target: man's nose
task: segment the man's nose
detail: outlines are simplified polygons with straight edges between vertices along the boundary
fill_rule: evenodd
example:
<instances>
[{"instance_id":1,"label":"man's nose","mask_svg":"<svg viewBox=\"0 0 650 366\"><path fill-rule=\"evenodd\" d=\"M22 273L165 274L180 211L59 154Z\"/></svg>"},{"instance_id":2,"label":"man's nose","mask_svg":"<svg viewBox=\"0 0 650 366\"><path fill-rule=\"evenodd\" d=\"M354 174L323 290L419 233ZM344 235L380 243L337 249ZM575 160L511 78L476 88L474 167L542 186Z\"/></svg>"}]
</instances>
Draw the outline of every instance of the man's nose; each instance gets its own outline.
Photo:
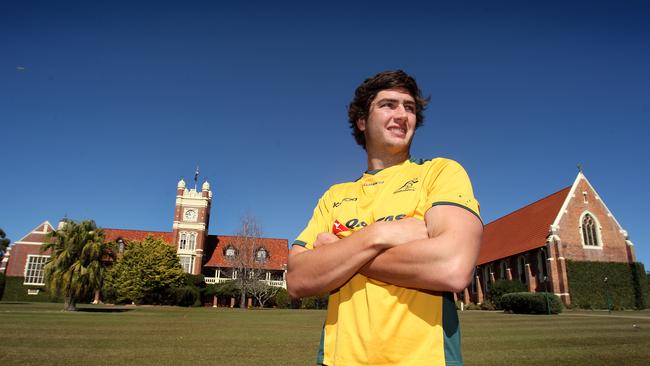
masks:
<instances>
[{"instance_id":1,"label":"man's nose","mask_svg":"<svg viewBox=\"0 0 650 366\"><path fill-rule=\"evenodd\" d=\"M395 110L395 118L404 119L407 117L407 113L406 109L404 105L400 103Z\"/></svg>"}]
</instances>

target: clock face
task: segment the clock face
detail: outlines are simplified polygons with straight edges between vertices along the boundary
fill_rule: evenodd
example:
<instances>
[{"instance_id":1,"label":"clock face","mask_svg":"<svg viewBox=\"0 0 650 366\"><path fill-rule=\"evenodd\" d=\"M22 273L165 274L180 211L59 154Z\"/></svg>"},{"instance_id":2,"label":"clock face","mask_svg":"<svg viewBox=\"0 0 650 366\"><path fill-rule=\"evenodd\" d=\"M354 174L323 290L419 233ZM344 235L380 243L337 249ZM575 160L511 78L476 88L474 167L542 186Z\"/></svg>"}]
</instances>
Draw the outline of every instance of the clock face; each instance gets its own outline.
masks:
<instances>
[{"instance_id":1,"label":"clock face","mask_svg":"<svg viewBox=\"0 0 650 366\"><path fill-rule=\"evenodd\" d=\"M188 209L187 211L186 209L184 216L186 221L195 221L197 217L197 211L193 209Z\"/></svg>"}]
</instances>

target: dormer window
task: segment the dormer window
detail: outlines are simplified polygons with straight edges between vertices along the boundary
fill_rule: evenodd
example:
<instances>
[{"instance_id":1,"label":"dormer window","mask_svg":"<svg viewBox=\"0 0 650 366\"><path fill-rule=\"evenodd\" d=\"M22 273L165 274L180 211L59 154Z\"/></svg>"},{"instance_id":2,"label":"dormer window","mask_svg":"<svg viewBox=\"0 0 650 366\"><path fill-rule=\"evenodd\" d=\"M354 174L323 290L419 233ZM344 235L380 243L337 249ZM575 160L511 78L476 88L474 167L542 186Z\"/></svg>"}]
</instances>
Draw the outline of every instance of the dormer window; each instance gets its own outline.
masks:
<instances>
[{"instance_id":1,"label":"dormer window","mask_svg":"<svg viewBox=\"0 0 650 366\"><path fill-rule=\"evenodd\" d=\"M236 251L234 247L230 246L226 248L224 252L224 257L225 255L226 259L234 259L236 256Z\"/></svg>"},{"instance_id":2,"label":"dormer window","mask_svg":"<svg viewBox=\"0 0 650 366\"><path fill-rule=\"evenodd\" d=\"M255 258L258 261L263 262L267 260L268 254L267 250L263 248L259 248L256 253Z\"/></svg>"}]
</instances>

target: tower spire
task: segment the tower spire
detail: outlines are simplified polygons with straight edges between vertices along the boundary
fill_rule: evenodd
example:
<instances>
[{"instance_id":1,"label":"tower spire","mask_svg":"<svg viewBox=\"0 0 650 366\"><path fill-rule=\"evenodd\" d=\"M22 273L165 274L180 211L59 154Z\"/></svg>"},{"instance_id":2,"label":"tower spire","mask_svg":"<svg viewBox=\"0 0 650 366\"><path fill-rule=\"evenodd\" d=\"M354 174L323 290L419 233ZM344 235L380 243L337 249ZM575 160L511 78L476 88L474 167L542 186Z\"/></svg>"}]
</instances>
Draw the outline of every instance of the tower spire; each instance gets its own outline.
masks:
<instances>
[{"instance_id":1,"label":"tower spire","mask_svg":"<svg viewBox=\"0 0 650 366\"><path fill-rule=\"evenodd\" d=\"M198 180L199 174L199 167L197 164L194 177L195 185L195 192L197 189Z\"/></svg>"}]
</instances>

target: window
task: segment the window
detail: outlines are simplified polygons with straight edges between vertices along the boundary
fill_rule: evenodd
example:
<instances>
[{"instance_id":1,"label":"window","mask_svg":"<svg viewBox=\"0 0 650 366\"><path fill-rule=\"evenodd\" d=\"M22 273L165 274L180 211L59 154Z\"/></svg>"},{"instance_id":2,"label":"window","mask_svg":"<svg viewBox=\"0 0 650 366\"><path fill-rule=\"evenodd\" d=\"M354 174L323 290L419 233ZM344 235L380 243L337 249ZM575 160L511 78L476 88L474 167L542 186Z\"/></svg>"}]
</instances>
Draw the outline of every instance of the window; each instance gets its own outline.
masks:
<instances>
[{"instance_id":1,"label":"window","mask_svg":"<svg viewBox=\"0 0 650 366\"><path fill-rule=\"evenodd\" d=\"M27 262L25 266L24 277L24 284L39 285L44 285L44 266L50 256L44 255L28 255Z\"/></svg>"},{"instance_id":2,"label":"window","mask_svg":"<svg viewBox=\"0 0 650 366\"><path fill-rule=\"evenodd\" d=\"M483 278L485 293L489 292L491 283L491 279L492 267L491 265L487 265L484 269L484 274Z\"/></svg>"},{"instance_id":3,"label":"window","mask_svg":"<svg viewBox=\"0 0 650 366\"><path fill-rule=\"evenodd\" d=\"M599 233L598 227L599 227L598 223L594 217L590 213L585 213L581 221L581 231L583 243L584 246L598 247L600 246Z\"/></svg>"},{"instance_id":4,"label":"window","mask_svg":"<svg viewBox=\"0 0 650 366\"><path fill-rule=\"evenodd\" d=\"M180 259L180 263L182 268L185 273L192 273L194 264L194 257L192 256L180 256L179 259Z\"/></svg>"},{"instance_id":5,"label":"window","mask_svg":"<svg viewBox=\"0 0 650 366\"><path fill-rule=\"evenodd\" d=\"M545 251L546 250L540 250L537 255L538 259L538 279L540 280L544 280L547 276L548 275L547 270L547 257Z\"/></svg>"},{"instance_id":6,"label":"window","mask_svg":"<svg viewBox=\"0 0 650 366\"><path fill-rule=\"evenodd\" d=\"M224 253L225 257L228 259L234 259L236 256L236 251L234 247L230 246L228 247L227 247Z\"/></svg>"},{"instance_id":7,"label":"window","mask_svg":"<svg viewBox=\"0 0 650 366\"><path fill-rule=\"evenodd\" d=\"M501 261L500 266L500 279L507 279L507 266L505 261Z\"/></svg>"},{"instance_id":8,"label":"window","mask_svg":"<svg viewBox=\"0 0 650 366\"><path fill-rule=\"evenodd\" d=\"M179 244L179 249L186 249L187 239L187 234L185 233L181 233Z\"/></svg>"},{"instance_id":9,"label":"window","mask_svg":"<svg viewBox=\"0 0 650 366\"><path fill-rule=\"evenodd\" d=\"M196 240L196 233L194 232L189 234L189 244L187 249L192 250L196 249L195 248Z\"/></svg>"},{"instance_id":10,"label":"window","mask_svg":"<svg viewBox=\"0 0 650 366\"><path fill-rule=\"evenodd\" d=\"M195 250L197 233L195 232L181 232L179 242L179 250Z\"/></svg>"},{"instance_id":11,"label":"window","mask_svg":"<svg viewBox=\"0 0 650 366\"><path fill-rule=\"evenodd\" d=\"M260 262L263 262L267 260L268 253L265 248L261 248L257 250L255 259Z\"/></svg>"},{"instance_id":12,"label":"window","mask_svg":"<svg viewBox=\"0 0 650 366\"><path fill-rule=\"evenodd\" d=\"M524 256L519 256L517 260L519 281L525 284L527 284L525 270L526 272L526 265Z\"/></svg>"}]
</instances>

